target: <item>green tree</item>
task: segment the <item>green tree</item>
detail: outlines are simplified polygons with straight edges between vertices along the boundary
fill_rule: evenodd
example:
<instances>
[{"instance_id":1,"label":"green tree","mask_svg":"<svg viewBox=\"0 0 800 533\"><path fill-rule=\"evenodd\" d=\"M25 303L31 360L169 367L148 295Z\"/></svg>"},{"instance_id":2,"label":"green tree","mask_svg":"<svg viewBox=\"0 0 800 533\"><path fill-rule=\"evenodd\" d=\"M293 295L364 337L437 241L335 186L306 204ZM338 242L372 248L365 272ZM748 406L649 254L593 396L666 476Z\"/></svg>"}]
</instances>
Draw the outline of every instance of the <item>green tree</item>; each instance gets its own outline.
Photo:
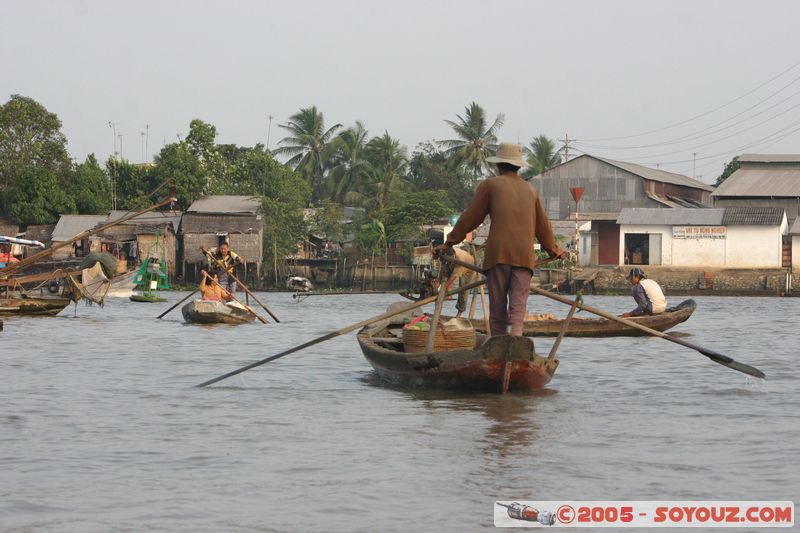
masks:
<instances>
[{"instance_id":1,"label":"green tree","mask_svg":"<svg viewBox=\"0 0 800 533\"><path fill-rule=\"evenodd\" d=\"M155 177L156 171L148 165L140 165L132 163L126 159L118 160L110 157L106 163L107 173L112 177L112 184L115 188L117 201L117 209L134 210L144 208L152 203L149 193L155 189L158 184Z\"/></svg>"},{"instance_id":2,"label":"green tree","mask_svg":"<svg viewBox=\"0 0 800 533\"><path fill-rule=\"evenodd\" d=\"M108 175L99 164L94 154L89 154L83 163L75 165L68 193L74 200L77 212L83 214L104 214L109 212L111 208L111 183Z\"/></svg>"},{"instance_id":3,"label":"green tree","mask_svg":"<svg viewBox=\"0 0 800 533\"><path fill-rule=\"evenodd\" d=\"M0 197L4 196L4 191L16 180L17 176L32 167L47 171L54 176L59 184L63 185L71 170L71 164L66 148L67 139L61 131L62 123L56 114L49 111L34 99L14 94L11 99L0 107Z\"/></svg>"},{"instance_id":4,"label":"green tree","mask_svg":"<svg viewBox=\"0 0 800 533\"><path fill-rule=\"evenodd\" d=\"M315 208L314 212L309 221L309 231L326 239L332 241L341 241L344 233L344 213L341 206L333 202L325 201Z\"/></svg>"},{"instance_id":5,"label":"green tree","mask_svg":"<svg viewBox=\"0 0 800 533\"><path fill-rule=\"evenodd\" d=\"M434 224L438 219L451 215L454 211L446 191L440 191L420 191L407 194L401 204L389 208L385 211L383 219L386 229L386 233L389 240L416 240L425 236L421 226L425 224Z\"/></svg>"},{"instance_id":6,"label":"green tree","mask_svg":"<svg viewBox=\"0 0 800 533\"><path fill-rule=\"evenodd\" d=\"M373 254L379 254L388 255L388 241L384 224L380 220L374 219L369 222L361 225L355 235L354 243L357 249L365 256Z\"/></svg>"},{"instance_id":7,"label":"green tree","mask_svg":"<svg viewBox=\"0 0 800 533\"><path fill-rule=\"evenodd\" d=\"M457 135L456 139L440 141L440 145L446 149L448 155L458 155L476 178L481 177L485 171L491 171L485 159L495 153L497 146L497 133L504 123L504 117L502 113L498 114L493 122L489 126L484 109L474 101L465 108L464 116L458 115L456 121L444 120Z\"/></svg>"},{"instance_id":8,"label":"green tree","mask_svg":"<svg viewBox=\"0 0 800 533\"><path fill-rule=\"evenodd\" d=\"M525 150L529 167L523 170L522 175L527 178L540 174L561 163L562 162L561 149L556 149L555 141L544 135L540 135L532 139L529 147L525 147Z\"/></svg>"},{"instance_id":9,"label":"green tree","mask_svg":"<svg viewBox=\"0 0 800 533\"><path fill-rule=\"evenodd\" d=\"M178 203L181 209L186 210L196 198L207 192L209 185L208 174L197 156L193 154L187 142L181 142L165 145L155 159L156 166L152 174L153 183L158 184L168 181L176 187Z\"/></svg>"},{"instance_id":10,"label":"green tree","mask_svg":"<svg viewBox=\"0 0 800 533\"><path fill-rule=\"evenodd\" d=\"M386 131L383 136L371 138L366 148L366 156L371 165L370 176L371 182L364 205L376 219L389 204L391 199L398 191L404 179L407 166L407 149L400 144L398 139L392 138Z\"/></svg>"},{"instance_id":11,"label":"green tree","mask_svg":"<svg viewBox=\"0 0 800 533\"><path fill-rule=\"evenodd\" d=\"M718 186L722 184L730 175L740 168L739 156L736 156L726 165L721 175L717 179L715 185Z\"/></svg>"},{"instance_id":12,"label":"green tree","mask_svg":"<svg viewBox=\"0 0 800 533\"><path fill-rule=\"evenodd\" d=\"M58 178L52 170L35 166L27 166L17 173L5 194L7 211L14 221L19 225L42 224L51 224L56 223L61 213L75 213L75 204L71 197L62 189Z\"/></svg>"},{"instance_id":13,"label":"green tree","mask_svg":"<svg viewBox=\"0 0 800 533\"><path fill-rule=\"evenodd\" d=\"M343 131L329 144L330 154L328 158L331 166L327 180L329 192L329 197L334 201L344 205L348 200L348 193L363 191L365 184L369 182L371 167L369 162L365 157L368 133L362 122L358 121L354 126Z\"/></svg>"},{"instance_id":14,"label":"green tree","mask_svg":"<svg viewBox=\"0 0 800 533\"><path fill-rule=\"evenodd\" d=\"M457 155L448 155L434 144L429 142L419 144L410 157L407 179L416 190L446 190L451 204L459 211L465 207L473 195L476 181L475 176L466 169Z\"/></svg>"},{"instance_id":15,"label":"green tree","mask_svg":"<svg viewBox=\"0 0 800 533\"><path fill-rule=\"evenodd\" d=\"M288 123L279 126L288 132L288 136L279 141L280 147L275 150L275 154L289 157L287 163L300 173L311 187L314 202L322 198L324 177L327 166L326 156L330 153L327 146L333 138L337 130L341 128L341 124L336 124L326 129L323 114L317 110L316 105L308 108L304 108L290 117Z\"/></svg>"}]
</instances>

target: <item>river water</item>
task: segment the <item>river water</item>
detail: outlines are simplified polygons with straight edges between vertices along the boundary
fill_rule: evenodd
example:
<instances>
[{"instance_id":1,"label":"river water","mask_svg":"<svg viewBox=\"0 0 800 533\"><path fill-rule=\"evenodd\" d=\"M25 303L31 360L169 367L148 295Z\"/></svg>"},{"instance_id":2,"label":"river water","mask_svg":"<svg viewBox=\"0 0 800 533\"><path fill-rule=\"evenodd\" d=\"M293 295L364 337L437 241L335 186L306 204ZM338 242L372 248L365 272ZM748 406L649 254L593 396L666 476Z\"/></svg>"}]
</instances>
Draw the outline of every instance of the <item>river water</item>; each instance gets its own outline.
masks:
<instances>
[{"instance_id":1,"label":"river water","mask_svg":"<svg viewBox=\"0 0 800 533\"><path fill-rule=\"evenodd\" d=\"M696 315L675 329L693 341L763 369L768 381L752 380L683 347L656 338L565 339L559 352L561 366L544 394L480 395L404 391L381 386L350 333L202 390L193 385L316 336L382 312L396 295L318 296L296 304L289 294L262 295L283 322L277 325L201 326L183 324L179 308L162 320L153 319L168 306L113 299L104 307L70 306L56 318L6 317L0 348L0 531L476 531L493 529L494 500L800 500L800 364L797 333L800 299L699 297ZM617 313L633 307L631 298L589 296L585 302ZM531 296L530 311L565 314L566 306ZM551 340L537 340L537 351L547 354ZM170 293L172 303L186 293Z\"/></svg>"}]
</instances>

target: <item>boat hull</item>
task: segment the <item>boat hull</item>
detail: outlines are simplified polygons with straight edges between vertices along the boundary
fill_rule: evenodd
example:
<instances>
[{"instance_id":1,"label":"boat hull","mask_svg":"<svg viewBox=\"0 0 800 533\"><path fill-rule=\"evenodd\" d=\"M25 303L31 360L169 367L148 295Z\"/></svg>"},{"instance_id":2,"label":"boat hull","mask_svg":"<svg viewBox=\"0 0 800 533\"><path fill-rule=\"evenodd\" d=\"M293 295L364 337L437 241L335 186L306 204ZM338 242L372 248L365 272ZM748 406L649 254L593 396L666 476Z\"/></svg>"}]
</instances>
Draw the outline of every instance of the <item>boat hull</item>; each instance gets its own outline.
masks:
<instances>
[{"instance_id":1,"label":"boat hull","mask_svg":"<svg viewBox=\"0 0 800 533\"><path fill-rule=\"evenodd\" d=\"M481 345L473 349L426 353L408 353L401 351L402 345L396 345L396 349L387 348L384 341L364 329L358 335L358 341L364 355L379 376L386 382L404 387L458 390L473 392L502 392L505 375L508 370L508 390L532 390L544 388L552 378L558 366L558 360L544 358L535 353L532 340L522 337L500 336L487 338L481 334L477 342Z\"/></svg>"},{"instance_id":2,"label":"boat hull","mask_svg":"<svg viewBox=\"0 0 800 533\"><path fill-rule=\"evenodd\" d=\"M614 321L603 318L582 318L573 317L564 336L578 337L647 336L645 332ZM652 316L632 317L628 319L657 331L665 331L689 319L698 306L694 300L689 299L664 313ZM543 320L539 321L526 321L523 326L523 335L529 337L557 337L563 325L563 320ZM472 324L476 331L485 333L485 328L483 320L471 319Z\"/></svg>"},{"instance_id":3,"label":"boat hull","mask_svg":"<svg viewBox=\"0 0 800 533\"><path fill-rule=\"evenodd\" d=\"M134 294L129 297L129 299L134 302L151 303L162 303L167 301L167 299L153 294Z\"/></svg>"},{"instance_id":4,"label":"boat hull","mask_svg":"<svg viewBox=\"0 0 800 533\"><path fill-rule=\"evenodd\" d=\"M0 298L0 315L37 315L54 316L68 306L71 300L64 298Z\"/></svg>"},{"instance_id":5,"label":"boat hull","mask_svg":"<svg viewBox=\"0 0 800 533\"><path fill-rule=\"evenodd\" d=\"M253 323L255 316L243 308L225 304L219 301L195 300L182 307L182 313L186 322L204 324L230 324L235 325L240 324Z\"/></svg>"}]
</instances>

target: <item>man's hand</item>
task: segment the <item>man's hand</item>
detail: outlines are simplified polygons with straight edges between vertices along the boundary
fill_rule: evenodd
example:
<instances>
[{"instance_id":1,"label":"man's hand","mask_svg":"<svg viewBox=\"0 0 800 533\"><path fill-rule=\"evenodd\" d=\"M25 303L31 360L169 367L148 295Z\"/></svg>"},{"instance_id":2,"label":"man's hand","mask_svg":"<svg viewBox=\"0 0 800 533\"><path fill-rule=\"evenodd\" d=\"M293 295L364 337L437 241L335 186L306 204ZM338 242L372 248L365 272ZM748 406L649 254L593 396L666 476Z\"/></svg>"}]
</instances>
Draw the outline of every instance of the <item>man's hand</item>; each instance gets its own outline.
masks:
<instances>
[{"instance_id":1,"label":"man's hand","mask_svg":"<svg viewBox=\"0 0 800 533\"><path fill-rule=\"evenodd\" d=\"M629 318L633 316L631 312L624 312L622 316L626 318Z\"/></svg>"},{"instance_id":2,"label":"man's hand","mask_svg":"<svg viewBox=\"0 0 800 533\"><path fill-rule=\"evenodd\" d=\"M563 260L568 258L568 252L565 250L559 250L559 251L554 257L558 259L562 259Z\"/></svg>"},{"instance_id":3,"label":"man's hand","mask_svg":"<svg viewBox=\"0 0 800 533\"><path fill-rule=\"evenodd\" d=\"M447 254L449 250L451 250L453 246L454 245L447 243L443 243L445 244L438 245L433 247L432 252L434 256L444 253Z\"/></svg>"}]
</instances>

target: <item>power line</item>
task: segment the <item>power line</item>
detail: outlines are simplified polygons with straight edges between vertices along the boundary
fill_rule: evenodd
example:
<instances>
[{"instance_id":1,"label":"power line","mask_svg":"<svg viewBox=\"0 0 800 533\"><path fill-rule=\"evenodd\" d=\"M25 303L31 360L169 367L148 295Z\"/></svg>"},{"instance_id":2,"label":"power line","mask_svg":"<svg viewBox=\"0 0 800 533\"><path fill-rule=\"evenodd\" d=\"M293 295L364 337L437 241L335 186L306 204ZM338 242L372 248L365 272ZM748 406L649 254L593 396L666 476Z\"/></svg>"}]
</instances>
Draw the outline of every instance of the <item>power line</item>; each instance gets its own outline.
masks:
<instances>
[{"instance_id":1,"label":"power line","mask_svg":"<svg viewBox=\"0 0 800 533\"><path fill-rule=\"evenodd\" d=\"M722 121L701 130L677 138L662 142L636 146L612 146L594 145L590 143L581 142L579 143L590 148L610 150L637 149L678 144L698 139L709 136L762 115L772 109L800 94L800 90L794 93L773 105L739 121L719 129L704 134L704 132L730 121L755 108L769 100L793 84L800 80L800 76L766 98L736 114Z\"/></svg>"},{"instance_id":2,"label":"power line","mask_svg":"<svg viewBox=\"0 0 800 533\"><path fill-rule=\"evenodd\" d=\"M786 110L780 112L758 123L725 136L703 143L691 146L691 149L694 149L714 144L752 130L759 126L776 119L784 116L787 112L800 107L800 103L798 103ZM647 160L668 155L672 155L685 152L687 149L680 149L667 152L663 152L644 156L628 157L627 160Z\"/></svg>"},{"instance_id":3,"label":"power line","mask_svg":"<svg viewBox=\"0 0 800 533\"><path fill-rule=\"evenodd\" d=\"M700 114L679 122L663 127L631 135L622 136L591 139L585 139L590 142L597 141L606 141L628 139L648 135L676 127L687 123L711 114L732 104L752 94L800 65L800 60L798 62L751 90L709 111Z\"/></svg>"}]
</instances>

